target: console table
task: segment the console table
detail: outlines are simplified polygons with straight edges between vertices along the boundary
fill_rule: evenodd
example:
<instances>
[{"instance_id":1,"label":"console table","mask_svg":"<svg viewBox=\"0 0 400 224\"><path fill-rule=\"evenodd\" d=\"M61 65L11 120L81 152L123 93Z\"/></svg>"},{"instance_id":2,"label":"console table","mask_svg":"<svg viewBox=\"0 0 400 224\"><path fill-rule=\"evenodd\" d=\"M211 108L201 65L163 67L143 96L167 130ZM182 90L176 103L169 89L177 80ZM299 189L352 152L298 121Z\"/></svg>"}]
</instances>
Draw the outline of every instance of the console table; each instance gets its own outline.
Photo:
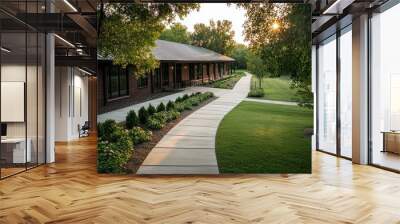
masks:
<instances>
[{"instance_id":1,"label":"console table","mask_svg":"<svg viewBox=\"0 0 400 224\"><path fill-rule=\"evenodd\" d=\"M7 164L8 163L19 164L29 162L31 162L31 143L32 145L31 139L19 138L7 138L5 139L1 139L2 155L3 159L5 159ZM25 146L27 142L27 146L26 148Z\"/></svg>"},{"instance_id":2,"label":"console table","mask_svg":"<svg viewBox=\"0 0 400 224\"><path fill-rule=\"evenodd\" d=\"M382 152L389 152L393 153L400 154L400 131L388 131L386 132L382 132L383 136L383 148Z\"/></svg>"}]
</instances>

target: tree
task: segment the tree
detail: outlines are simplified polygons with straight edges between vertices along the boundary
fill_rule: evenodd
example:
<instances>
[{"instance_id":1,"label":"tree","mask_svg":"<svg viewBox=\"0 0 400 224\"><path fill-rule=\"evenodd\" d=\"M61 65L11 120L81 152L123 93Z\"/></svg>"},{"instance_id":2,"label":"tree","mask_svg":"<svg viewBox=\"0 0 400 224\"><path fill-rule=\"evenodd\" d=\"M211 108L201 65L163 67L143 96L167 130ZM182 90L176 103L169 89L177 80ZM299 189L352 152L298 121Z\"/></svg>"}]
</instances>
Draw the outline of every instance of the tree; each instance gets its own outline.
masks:
<instances>
[{"instance_id":1,"label":"tree","mask_svg":"<svg viewBox=\"0 0 400 224\"><path fill-rule=\"evenodd\" d=\"M170 41L187 44L190 44L190 34L187 29L188 28L180 23L174 23L168 28L163 31L158 39Z\"/></svg>"},{"instance_id":2,"label":"tree","mask_svg":"<svg viewBox=\"0 0 400 224\"><path fill-rule=\"evenodd\" d=\"M101 3L99 13L99 25L98 30L99 34L98 41L98 52L104 57L113 58L113 63L123 66L133 65L134 69L134 74L139 76L156 68L158 63L152 54L152 50L155 45L155 41L159 38L160 34L164 29L166 25L172 22L176 16L182 17L187 15L192 10L199 9L199 4L192 3L188 4L160 3L144 3L140 4L132 3L109 3L107 4Z\"/></svg>"},{"instance_id":3,"label":"tree","mask_svg":"<svg viewBox=\"0 0 400 224\"><path fill-rule=\"evenodd\" d=\"M232 28L232 22L227 20L220 21L216 21L210 20L209 25L201 23L194 25L194 31L191 36L192 44L197 46L206 48L225 55L230 55L235 46L234 36L235 34Z\"/></svg>"},{"instance_id":4,"label":"tree","mask_svg":"<svg viewBox=\"0 0 400 224\"><path fill-rule=\"evenodd\" d=\"M243 44L236 44L230 56L236 60L236 64L238 69L246 69L247 67L247 61L249 53L249 49Z\"/></svg>"},{"instance_id":5,"label":"tree","mask_svg":"<svg viewBox=\"0 0 400 224\"><path fill-rule=\"evenodd\" d=\"M270 76L274 76L289 75L291 79L291 87L299 90L297 94L302 106L312 107L311 78L311 33L310 29L311 15L311 10L309 5L301 4L272 4L261 3L257 4L239 4L246 9L246 20L244 28L245 39L248 40L252 49L258 52L264 63L268 65L267 70Z\"/></svg>"},{"instance_id":6,"label":"tree","mask_svg":"<svg viewBox=\"0 0 400 224\"><path fill-rule=\"evenodd\" d=\"M261 90L262 86L262 82L263 78L267 76L267 68L264 62L258 54L253 52L249 52L249 53L247 56L247 68L252 74L256 76L259 82L259 87Z\"/></svg>"}]
</instances>

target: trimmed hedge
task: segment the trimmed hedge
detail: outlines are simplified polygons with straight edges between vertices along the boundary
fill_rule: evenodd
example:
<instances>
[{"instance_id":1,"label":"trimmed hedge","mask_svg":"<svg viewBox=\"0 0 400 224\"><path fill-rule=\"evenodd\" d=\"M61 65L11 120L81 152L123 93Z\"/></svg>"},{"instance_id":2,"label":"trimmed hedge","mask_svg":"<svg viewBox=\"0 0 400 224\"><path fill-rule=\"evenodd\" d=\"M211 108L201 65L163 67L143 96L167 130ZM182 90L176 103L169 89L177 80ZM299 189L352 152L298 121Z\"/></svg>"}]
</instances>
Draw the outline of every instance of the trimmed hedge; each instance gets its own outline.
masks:
<instances>
[{"instance_id":1,"label":"trimmed hedge","mask_svg":"<svg viewBox=\"0 0 400 224\"><path fill-rule=\"evenodd\" d=\"M149 115L150 116L157 112L155 108L152 104L149 104L147 111Z\"/></svg>"},{"instance_id":2,"label":"trimmed hedge","mask_svg":"<svg viewBox=\"0 0 400 224\"><path fill-rule=\"evenodd\" d=\"M145 124L147 122L149 115L148 111L143 107L141 107L138 112L139 116L139 120L141 124Z\"/></svg>"},{"instance_id":3,"label":"trimmed hedge","mask_svg":"<svg viewBox=\"0 0 400 224\"><path fill-rule=\"evenodd\" d=\"M171 111L169 110L174 110L175 108L175 103L171 101L169 101L166 106L166 110Z\"/></svg>"},{"instance_id":4,"label":"trimmed hedge","mask_svg":"<svg viewBox=\"0 0 400 224\"><path fill-rule=\"evenodd\" d=\"M125 125L127 129L132 129L133 127L138 125L139 123L139 119L134 110L130 110L132 111L129 111L126 118Z\"/></svg>"},{"instance_id":5,"label":"trimmed hedge","mask_svg":"<svg viewBox=\"0 0 400 224\"><path fill-rule=\"evenodd\" d=\"M161 102L157 107L156 111L157 109L157 112L161 112L166 110L166 109L165 105Z\"/></svg>"},{"instance_id":6,"label":"trimmed hedge","mask_svg":"<svg viewBox=\"0 0 400 224\"><path fill-rule=\"evenodd\" d=\"M261 88L256 88L258 89L253 89L248 93L248 97L263 97L265 93L263 89Z\"/></svg>"}]
</instances>

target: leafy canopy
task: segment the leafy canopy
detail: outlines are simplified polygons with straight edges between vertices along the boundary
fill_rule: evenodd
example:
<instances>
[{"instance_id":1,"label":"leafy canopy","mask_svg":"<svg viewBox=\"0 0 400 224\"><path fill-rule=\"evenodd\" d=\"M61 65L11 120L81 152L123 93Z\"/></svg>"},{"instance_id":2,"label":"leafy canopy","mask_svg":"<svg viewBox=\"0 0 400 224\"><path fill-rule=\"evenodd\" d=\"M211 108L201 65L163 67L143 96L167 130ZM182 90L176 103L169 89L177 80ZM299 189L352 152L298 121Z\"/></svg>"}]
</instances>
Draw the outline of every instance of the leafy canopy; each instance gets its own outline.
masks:
<instances>
[{"instance_id":1,"label":"leafy canopy","mask_svg":"<svg viewBox=\"0 0 400 224\"><path fill-rule=\"evenodd\" d=\"M190 34L187 29L188 28L180 23L174 23L168 28L163 31L160 36L159 39L164 40L181 43L186 44L190 44L191 40L190 38Z\"/></svg>"},{"instance_id":2,"label":"leafy canopy","mask_svg":"<svg viewBox=\"0 0 400 224\"><path fill-rule=\"evenodd\" d=\"M134 69L134 74L141 75L156 68L158 63L152 54L152 49L164 28L174 20L177 16L181 18L187 15L190 11L199 9L199 4L194 3L186 4L162 3L145 3L141 4L129 3L109 3L100 5L99 18L99 30L98 47L100 55L109 58L113 58L113 63L124 67L128 65L133 65Z\"/></svg>"},{"instance_id":3,"label":"leafy canopy","mask_svg":"<svg viewBox=\"0 0 400 224\"><path fill-rule=\"evenodd\" d=\"M220 20L216 21L210 20L209 24L207 25L203 23L195 24L193 33L191 35L192 44L197 46L206 48L225 55L230 55L235 46L234 36L235 34L232 28L232 22L227 20Z\"/></svg>"},{"instance_id":4,"label":"leafy canopy","mask_svg":"<svg viewBox=\"0 0 400 224\"><path fill-rule=\"evenodd\" d=\"M291 79L291 84L293 88L299 89L297 94L301 105L311 107L312 105L311 80L311 24L311 10L309 5L303 4L276 4L260 3L258 4L240 4L240 7L246 8L246 19L244 27L245 38L250 44L251 49L258 54L267 66L266 70L270 76L274 76L289 75Z\"/></svg>"},{"instance_id":5,"label":"leafy canopy","mask_svg":"<svg viewBox=\"0 0 400 224\"><path fill-rule=\"evenodd\" d=\"M236 44L230 56L236 60L236 64L238 69L246 69L247 67L248 59L250 52L250 51L246 45L242 44Z\"/></svg>"}]
</instances>

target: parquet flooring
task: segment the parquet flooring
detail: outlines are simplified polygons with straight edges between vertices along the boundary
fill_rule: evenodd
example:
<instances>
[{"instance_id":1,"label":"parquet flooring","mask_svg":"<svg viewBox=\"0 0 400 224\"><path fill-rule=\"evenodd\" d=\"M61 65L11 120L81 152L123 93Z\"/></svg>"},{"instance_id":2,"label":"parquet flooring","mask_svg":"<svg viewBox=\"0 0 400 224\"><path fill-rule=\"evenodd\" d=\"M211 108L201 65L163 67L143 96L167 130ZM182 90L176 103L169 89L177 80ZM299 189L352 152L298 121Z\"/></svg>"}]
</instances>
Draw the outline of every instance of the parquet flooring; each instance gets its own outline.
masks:
<instances>
[{"instance_id":1,"label":"parquet flooring","mask_svg":"<svg viewBox=\"0 0 400 224\"><path fill-rule=\"evenodd\" d=\"M139 177L123 175L100 175L96 173L96 143L93 137L78 142L57 145L57 163L40 167L7 179L0 181L0 223L153 223L303 223L400 223L400 175L368 166L351 165L351 162L318 152L313 152L313 175L247 175L218 177L214 176L198 176L176 177L167 176L147 177Z\"/></svg>"}]
</instances>

